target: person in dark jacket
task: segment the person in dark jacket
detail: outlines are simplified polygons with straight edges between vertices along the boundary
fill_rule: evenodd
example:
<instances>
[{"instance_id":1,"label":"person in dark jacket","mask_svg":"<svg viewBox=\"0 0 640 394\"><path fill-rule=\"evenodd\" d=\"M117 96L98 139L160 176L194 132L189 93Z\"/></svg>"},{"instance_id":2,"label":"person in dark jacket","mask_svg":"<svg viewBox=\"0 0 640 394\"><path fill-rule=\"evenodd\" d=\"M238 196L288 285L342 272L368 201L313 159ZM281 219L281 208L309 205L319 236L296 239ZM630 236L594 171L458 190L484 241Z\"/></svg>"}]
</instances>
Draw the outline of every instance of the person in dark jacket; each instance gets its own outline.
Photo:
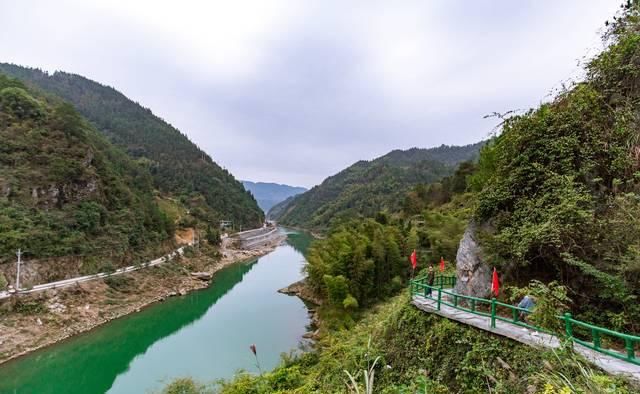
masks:
<instances>
[{"instance_id":1,"label":"person in dark jacket","mask_svg":"<svg viewBox=\"0 0 640 394\"><path fill-rule=\"evenodd\" d=\"M427 281L428 286L433 286L435 277L435 274L433 264L430 264L428 268ZM431 296L432 292L432 291L431 287L429 289L429 296Z\"/></svg>"}]
</instances>

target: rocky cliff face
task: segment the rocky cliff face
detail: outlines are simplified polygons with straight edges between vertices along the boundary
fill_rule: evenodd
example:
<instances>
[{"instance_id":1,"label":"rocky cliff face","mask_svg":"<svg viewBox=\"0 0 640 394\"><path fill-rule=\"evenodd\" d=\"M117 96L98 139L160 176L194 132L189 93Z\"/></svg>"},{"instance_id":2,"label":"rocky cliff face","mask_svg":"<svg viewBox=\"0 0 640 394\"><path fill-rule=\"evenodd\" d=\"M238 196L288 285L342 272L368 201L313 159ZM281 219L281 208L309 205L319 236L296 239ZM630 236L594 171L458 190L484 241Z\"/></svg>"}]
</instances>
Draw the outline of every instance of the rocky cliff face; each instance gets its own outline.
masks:
<instances>
[{"instance_id":1,"label":"rocky cliff face","mask_svg":"<svg viewBox=\"0 0 640 394\"><path fill-rule=\"evenodd\" d=\"M98 180L94 179L62 184L50 184L43 186L35 186L30 188L31 192L31 196L34 204L39 207L48 207L53 206L60 207L66 203L86 200L98 196Z\"/></svg>"},{"instance_id":2,"label":"rocky cliff face","mask_svg":"<svg viewBox=\"0 0 640 394\"><path fill-rule=\"evenodd\" d=\"M482 255L482 251L477 240L477 225L472 222L467 228L460 242L456 258L456 265L457 283L454 290L460 294L478 297L486 297L490 294L491 280L491 272L490 268L483 260Z\"/></svg>"}]
</instances>

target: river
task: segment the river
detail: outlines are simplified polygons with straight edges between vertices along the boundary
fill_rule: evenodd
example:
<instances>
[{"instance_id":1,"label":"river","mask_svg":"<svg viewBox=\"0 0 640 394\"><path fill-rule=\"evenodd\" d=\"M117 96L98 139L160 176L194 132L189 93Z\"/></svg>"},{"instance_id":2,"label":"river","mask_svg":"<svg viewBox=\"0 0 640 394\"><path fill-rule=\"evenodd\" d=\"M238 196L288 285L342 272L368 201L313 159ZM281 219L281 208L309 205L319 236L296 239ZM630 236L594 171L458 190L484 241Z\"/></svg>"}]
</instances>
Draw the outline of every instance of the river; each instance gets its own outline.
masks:
<instances>
[{"instance_id":1,"label":"river","mask_svg":"<svg viewBox=\"0 0 640 394\"><path fill-rule=\"evenodd\" d=\"M306 307L298 298L281 294L276 291L302 278L303 255L312 238L304 233L281 229L287 233L287 242L269 254L252 261L232 265L217 272L210 287L181 297L175 297L144 309L140 312L115 320L89 332L7 363L0 366L0 393L97 393L128 394L160 391L166 383L177 377L190 376L202 382L231 377L240 369L256 372L255 359L249 349L250 344L256 344L262 370L270 370L278 364L281 353L297 350L310 323Z\"/></svg>"}]
</instances>

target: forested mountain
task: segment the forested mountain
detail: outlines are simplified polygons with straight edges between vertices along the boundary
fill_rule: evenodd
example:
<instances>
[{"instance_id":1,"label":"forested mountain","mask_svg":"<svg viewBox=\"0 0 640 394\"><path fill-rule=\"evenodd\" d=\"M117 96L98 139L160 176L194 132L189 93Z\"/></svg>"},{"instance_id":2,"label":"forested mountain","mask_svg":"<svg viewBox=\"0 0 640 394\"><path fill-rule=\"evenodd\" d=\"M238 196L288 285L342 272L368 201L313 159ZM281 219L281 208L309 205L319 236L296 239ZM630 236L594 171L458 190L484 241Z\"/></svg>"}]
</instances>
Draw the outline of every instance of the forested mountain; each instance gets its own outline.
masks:
<instances>
[{"instance_id":1,"label":"forested mountain","mask_svg":"<svg viewBox=\"0 0 640 394\"><path fill-rule=\"evenodd\" d=\"M61 72L50 74L41 71L9 64L0 64L0 71L19 79L26 83L67 100L102 133L112 142L126 150L129 155L148 168L152 175L155 187L162 192L181 198L182 202L191 208L193 213L208 221L230 219L243 226L258 226L265 217L254 199L228 171L222 168L178 130L155 115L148 109L132 101L113 88L105 86L78 75Z\"/></svg>"},{"instance_id":2,"label":"forested mountain","mask_svg":"<svg viewBox=\"0 0 640 394\"><path fill-rule=\"evenodd\" d=\"M335 175L326 179L319 185L302 194L273 207L269 215L284 224L313 228L326 228L334 223L347 218L362 216L370 216L381 210L397 208L407 191L417 184L434 182L453 173L457 163L473 160L477 157L479 150L484 142L459 147L444 145L436 148L424 149L395 150L372 161L360 161Z\"/></svg>"},{"instance_id":3,"label":"forested mountain","mask_svg":"<svg viewBox=\"0 0 640 394\"><path fill-rule=\"evenodd\" d=\"M88 264L102 258L101 264L110 258L118 259L127 253L153 246L173 236L173 224L159 209L154 198L152 180L147 170L141 167L97 132L71 105L55 98L42 96L26 87L23 83L0 74L0 185L0 256L13 256L18 247L26 250L31 258L66 256L86 256Z\"/></svg>"},{"instance_id":4,"label":"forested mountain","mask_svg":"<svg viewBox=\"0 0 640 394\"><path fill-rule=\"evenodd\" d=\"M266 213L275 205L283 201L292 196L305 192L307 189L302 187L298 187L275 183L256 182L246 181L241 181L246 189L251 192L261 209Z\"/></svg>"}]
</instances>

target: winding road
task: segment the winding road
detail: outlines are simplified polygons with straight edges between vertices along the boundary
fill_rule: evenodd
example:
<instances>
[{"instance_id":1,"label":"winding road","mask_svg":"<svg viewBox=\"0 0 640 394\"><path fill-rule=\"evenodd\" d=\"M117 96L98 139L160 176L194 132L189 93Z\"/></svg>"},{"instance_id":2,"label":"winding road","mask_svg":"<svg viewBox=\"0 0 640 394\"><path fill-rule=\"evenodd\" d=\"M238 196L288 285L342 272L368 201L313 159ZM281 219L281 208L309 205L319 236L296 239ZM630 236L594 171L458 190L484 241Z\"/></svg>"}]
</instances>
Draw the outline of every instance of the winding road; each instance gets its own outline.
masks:
<instances>
[{"instance_id":1,"label":"winding road","mask_svg":"<svg viewBox=\"0 0 640 394\"><path fill-rule=\"evenodd\" d=\"M185 247L193 245L193 242L189 242L188 244L177 249L173 252L161 257L143 264L129 266L118 269L110 273L105 272L89 275L76 277L48 283L36 285L28 289L23 289L13 293L6 291L0 291L0 299L7 298L15 294L25 294L52 289L61 288L93 280L126 273L138 270L143 268L155 266L171 260L178 255L183 255Z\"/></svg>"},{"instance_id":2,"label":"winding road","mask_svg":"<svg viewBox=\"0 0 640 394\"><path fill-rule=\"evenodd\" d=\"M185 247L194 245L194 241L190 241L185 245L177 249L173 252L161 257L143 264L129 266L118 269L110 273L105 272L89 275L76 277L48 283L36 285L28 289L23 289L16 292L0 291L0 299L4 299L16 294L26 294L50 289L61 288L93 280L126 273L138 270L142 268L155 266L171 260L178 255L183 255ZM242 240L242 243L260 239L273 235L277 228L269 229L265 227L260 228L248 230L234 234L230 238L226 234L222 236L224 245L226 238Z\"/></svg>"}]
</instances>

